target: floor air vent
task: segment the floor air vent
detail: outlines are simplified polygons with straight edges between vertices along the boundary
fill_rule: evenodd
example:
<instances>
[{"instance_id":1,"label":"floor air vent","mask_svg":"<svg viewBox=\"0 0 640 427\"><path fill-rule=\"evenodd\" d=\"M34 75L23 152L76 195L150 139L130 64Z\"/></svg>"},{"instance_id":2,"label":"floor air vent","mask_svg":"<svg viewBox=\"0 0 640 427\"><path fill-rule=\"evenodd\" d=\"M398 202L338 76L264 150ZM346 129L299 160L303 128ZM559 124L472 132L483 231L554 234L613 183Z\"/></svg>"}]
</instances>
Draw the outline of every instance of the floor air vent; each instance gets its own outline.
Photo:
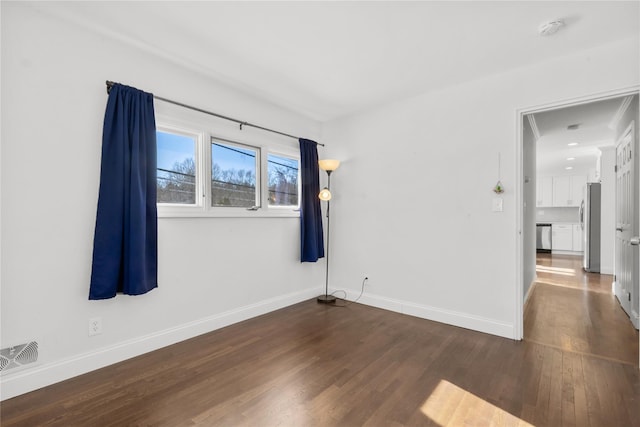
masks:
<instances>
[{"instance_id":1,"label":"floor air vent","mask_svg":"<svg viewBox=\"0 0 640 427\"><path fill-rule=\"evenodd\" d=\"M35 362L38 360L38 344L35 340L26 344L19 345L5 348L0 350L0 371L3 372Z\"/></svg>"}]
</instances>

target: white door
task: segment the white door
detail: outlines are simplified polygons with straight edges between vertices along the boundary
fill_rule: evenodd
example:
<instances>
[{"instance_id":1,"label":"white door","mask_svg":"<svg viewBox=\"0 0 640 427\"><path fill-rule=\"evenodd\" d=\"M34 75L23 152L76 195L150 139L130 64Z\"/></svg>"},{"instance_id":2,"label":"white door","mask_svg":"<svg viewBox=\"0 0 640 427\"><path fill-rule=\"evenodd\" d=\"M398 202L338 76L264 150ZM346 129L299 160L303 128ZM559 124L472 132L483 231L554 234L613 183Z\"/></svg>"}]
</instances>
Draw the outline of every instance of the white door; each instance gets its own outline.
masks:
<instances>
[{"instance_id":1,"label":"white door","mask_svg":"<svg viewBox=\"0 0 640 427\"><path fill-rule=\"evenodd\" d=\"M626 313L631 316L631 292L633 281L638 279L634 275L634 269L633 248L629 242L633 235L633 207L634 173L633 126L630 126L616 147L616 226L615 253L615 294Z\"/></svg>"}]
</instances>

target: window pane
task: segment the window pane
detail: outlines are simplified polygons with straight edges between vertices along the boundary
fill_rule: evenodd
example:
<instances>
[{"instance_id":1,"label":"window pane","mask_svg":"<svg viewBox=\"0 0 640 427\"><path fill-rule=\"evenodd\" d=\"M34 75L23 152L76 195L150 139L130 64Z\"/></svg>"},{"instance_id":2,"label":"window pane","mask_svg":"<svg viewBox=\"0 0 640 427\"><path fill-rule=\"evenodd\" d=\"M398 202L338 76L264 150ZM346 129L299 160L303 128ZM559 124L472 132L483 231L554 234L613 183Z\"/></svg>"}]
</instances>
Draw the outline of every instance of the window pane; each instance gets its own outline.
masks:
<instances>
[{"instance_id":1,"label":"window pane","mask_svg":"<svg viewBox=\"0 0 640 427\"><path fill-rule=\"evenodd\" d=\"M268 170L269 206L298 206L298 161L290 158L269 154L268 157Z\"/></svg>"},{"instance_id":2,"label":"window pane","mask_svg":"<svg viewBox=\"0 0 640 427\"><path fill-rule=\"evenodd\" d=\"M211 182L212 206L223 207L251 207L258 205L256 189L257 149L233 144L225 144L218 142L212 142L212 173Z\"/></svg>"},{"instance_id":3,"label":"window pane","mask_svg":"<svg viewBox=\"0 0 640 427\"><path fill-rule=\"evenodd\" d=\"M157 131L157 203L186 204L195 204L196 198L196 172L195 153L196 141L194 137L161 131Z\"/></svg>"}]
</instances>

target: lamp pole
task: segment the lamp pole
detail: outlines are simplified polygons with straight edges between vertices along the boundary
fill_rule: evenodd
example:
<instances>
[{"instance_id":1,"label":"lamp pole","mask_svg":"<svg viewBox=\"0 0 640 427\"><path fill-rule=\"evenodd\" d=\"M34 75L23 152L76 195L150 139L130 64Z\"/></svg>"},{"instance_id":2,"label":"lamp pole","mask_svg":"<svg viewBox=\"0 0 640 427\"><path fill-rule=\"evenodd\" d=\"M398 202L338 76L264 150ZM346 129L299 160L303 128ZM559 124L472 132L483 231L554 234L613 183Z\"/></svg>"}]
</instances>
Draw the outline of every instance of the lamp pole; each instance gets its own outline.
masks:
<instances>
[{"instance_id":1,"label":"lamp pole","mask_svg":"<svg viewBox=\"0 0 640 427\"><path fill-rule=\"evenodd\" d=\"M327 214L326 212L327 220L327 245L326 262L325 285L325 295L318 296L318 302L323 303L335 303L336 297L328 294L329 271L330 255L330 198L327 202ZM330 182L331 170L327 170L328 179L327 188L330 192Z\"/></svg>"},{"instance_id":2,"label":"lamp pole","mask_svg":"<svg viewBox=\"0 0 640 427\"><path fill-rule=\"evenodd\" d=\"M319 168L326 171L327 175L327 186L319 193L319 198L327 202L327 212L326 214L327 218L326 249L326 254L325 290L325 294L317 297L318 303L323 303L328 304L336 302L336 297L328 294L329 273L330 253L330 201L331 197L330 184L331 173L340 166L340 161L333 159L319 160Z\"/></svg>"}]
</instances>

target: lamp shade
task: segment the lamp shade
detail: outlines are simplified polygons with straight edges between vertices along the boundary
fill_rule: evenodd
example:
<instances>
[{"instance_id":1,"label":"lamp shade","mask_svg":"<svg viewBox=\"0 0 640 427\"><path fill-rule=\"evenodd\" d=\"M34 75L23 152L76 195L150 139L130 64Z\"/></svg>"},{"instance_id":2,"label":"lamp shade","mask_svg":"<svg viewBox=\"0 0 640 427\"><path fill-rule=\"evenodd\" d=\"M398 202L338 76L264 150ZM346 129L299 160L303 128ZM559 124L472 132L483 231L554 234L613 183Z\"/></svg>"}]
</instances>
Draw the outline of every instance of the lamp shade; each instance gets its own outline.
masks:
<instances>
[{"instance_id":1,"label":"lamp shade","mask_svg":"<svg viewBox=\"0 0 640 427\"><path fill-rule=\"evenodd\" d=\"M332 171L336 170L339 166L340 165L340 161L339 160L331 159L326 159L322 160L319 160L318 162L320 169L327 171Z\"/></svg>"},{"instance_id":2,"label":"lamp shade","mask_svg":"<svg viewBox=\"0 0 640 427\"><path fill-rule=\"evenodd\" d=\"M319 200L328 201L330 200L332 196L330 191L329 189L325 187L325 188L321 190L318 197L321 199Z\"/></svg>"}]
</instances>

